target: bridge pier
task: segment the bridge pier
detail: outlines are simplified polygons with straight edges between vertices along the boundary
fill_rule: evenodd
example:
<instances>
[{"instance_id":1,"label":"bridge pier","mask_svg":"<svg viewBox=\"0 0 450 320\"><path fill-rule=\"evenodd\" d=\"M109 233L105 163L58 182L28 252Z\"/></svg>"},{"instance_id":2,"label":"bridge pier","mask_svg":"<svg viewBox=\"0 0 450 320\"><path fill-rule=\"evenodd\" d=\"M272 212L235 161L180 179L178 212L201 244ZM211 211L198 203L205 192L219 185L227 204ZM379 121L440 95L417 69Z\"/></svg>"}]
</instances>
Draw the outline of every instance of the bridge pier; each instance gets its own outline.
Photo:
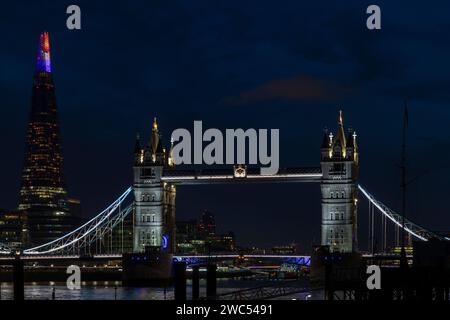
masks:
<instances>
[{"instance_id":1,"label":"bridge pier","mask_svg":"<svg viewBox=\"0 0 450 320\"><path fill-rule=\"evenodd\" d=\"M207 267L207 284L206 282L207 288L207 293L206 291L207 299L210 300L215 299L215 297L217 293L217 266L212 264L208 264Z\"/></svg>"},{"instance_id":2,"label":"bridge pier","mask_svg":"<svg viewBox=\"0 0 450 320\"><path fill-rule=\"evenodd\" d=\"M172 273L173 255L171 254L160 252L147 252L145 253L140 253L124 254L122 259L123 273L122 282L127 286L167 286L172 280Z\"/></svg>"},{"instance_id":3,"label":"bridge pier","mask_svg":"<svg viewBox=\"0 0 450 320\"><path fill-rule=\"evenodd\" d=\"M186 283L187 285L186 276L186 263L183 261L178 261L174 262L174 299L177 301L186 301Z\"/></svg>"},{"instance_id":4,"label":"bridge pier","mask_svg":"<svg viewBox=\"0 0 450 320\"><path fill-rule=\"evenodd\" d=\"M198 266L193 266L192 269L192 300L198 300L199 298L199 289L200 271L200 267Z\"/></svg>"},{"instance_id":5,"label":"bridge pier","mask_svg":"<svg viewBox=\"0 0 450 320\"><path fill-rule=\"evenodd\" d=\"M348 277L346 279L350 281L353 284L359 274L359 270L363 267L363 262L359 253L342 253L330 252L330 248L326 246L319 246L314 248L311 257L310 278L311 286L318 288L323 287L325 288L324 297L325 300L333 300L335 292L342 291L338 285L337 287L336 277L347 273ZM359 289L351 287L352 290Z\"/></svg>"},{"instance_id":6,"label":"bridge pier","mask_svg":"<svg viewBox=\"0 0 450 320\"><path fill-rule=\"evenodd\" d=\"M13 296L14 300L19 301L25 300L24 299L24 262L20 259L17 257L13 262Z\"/></svg>"}]
</instances>

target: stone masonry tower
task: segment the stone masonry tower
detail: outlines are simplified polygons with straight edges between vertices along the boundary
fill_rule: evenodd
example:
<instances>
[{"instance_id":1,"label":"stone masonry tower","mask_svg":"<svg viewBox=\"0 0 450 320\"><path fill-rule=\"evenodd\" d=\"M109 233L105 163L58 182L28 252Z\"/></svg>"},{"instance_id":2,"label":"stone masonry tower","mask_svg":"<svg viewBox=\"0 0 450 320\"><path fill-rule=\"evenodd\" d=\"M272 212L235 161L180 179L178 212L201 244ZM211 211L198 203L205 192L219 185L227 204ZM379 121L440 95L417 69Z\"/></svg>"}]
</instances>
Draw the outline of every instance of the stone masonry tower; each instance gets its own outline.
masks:
<instances>
[{"instance_id":1,"label":"stone masonry tower","mask_svg":"<svg viewBox=\"0 0 450 320\"><path fill-rule=\"evenodd\" d=\"M158 252L172 254L175 248L175 200L176 192L175 185L168 183L162 181L163 170L167 170L173 167L173 163L170 150L168 157L162 143L157 122L155 117L152 127L152 132L150 141L143 149L137 136L135 149L134 153L135 157L134 168L134 191L135 199L133 251L137 253L144 252Z\"/></svg>"},{"instance_id":2,"label":"stone masonry tower","mask_svg":"<svg viewBox=\"0 0 450 320\"><path fill-rule=\"evenodd\" d=\"M359 161L358 158L358 148L356 142L356 133L349 129L346 139L343 125L342 110L339 114L338 128L335 136L331 133L325 132L321 149L321 167L323 176L321 181L322 207L321 244L324 246L329 246L331 252L351 253L357 251L357 185Z\"/></svg>"}]
</instances>

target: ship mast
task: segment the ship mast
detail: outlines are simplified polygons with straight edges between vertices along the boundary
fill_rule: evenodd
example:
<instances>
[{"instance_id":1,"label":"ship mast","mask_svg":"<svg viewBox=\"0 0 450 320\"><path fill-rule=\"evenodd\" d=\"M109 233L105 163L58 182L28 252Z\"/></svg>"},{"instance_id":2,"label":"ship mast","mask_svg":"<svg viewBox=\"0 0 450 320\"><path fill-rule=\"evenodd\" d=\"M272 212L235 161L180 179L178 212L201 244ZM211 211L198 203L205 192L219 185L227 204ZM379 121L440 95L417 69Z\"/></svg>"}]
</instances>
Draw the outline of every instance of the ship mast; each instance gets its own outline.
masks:
<instances>
[{"instance_id":1,"label":"ship mast","mask_svg":"<svg viewBox=\"0 0 450 320\"><path fill-rule=\"evenodd\" d=\"M402 269L407 268L408 265L407 260L405 248L405 230L406 208L406 189L407 185L406 178L406 138L408 122L408 114L407 103L405 99L404 106L403 124L402 133L401 160L401 166L400 164L401 174L401 190L402 202L401 206L402 218L401 243L401 249L400 266Z\"/></svg>"}]
</instances>

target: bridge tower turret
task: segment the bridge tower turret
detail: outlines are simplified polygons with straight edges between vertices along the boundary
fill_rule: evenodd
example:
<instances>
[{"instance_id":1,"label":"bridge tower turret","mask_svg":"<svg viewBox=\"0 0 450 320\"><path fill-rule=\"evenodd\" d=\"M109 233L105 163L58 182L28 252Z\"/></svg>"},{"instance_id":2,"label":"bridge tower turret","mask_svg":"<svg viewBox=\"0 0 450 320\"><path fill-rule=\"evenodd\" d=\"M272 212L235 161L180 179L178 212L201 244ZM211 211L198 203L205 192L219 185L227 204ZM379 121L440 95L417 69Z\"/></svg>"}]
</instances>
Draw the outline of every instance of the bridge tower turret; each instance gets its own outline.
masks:
<instances>
[{"instance_id":1,"label":"bridge tower turret","mask_svg":"<svg viewBox=\"0 0 450 320\"><path fill-rule=\"evenodd\" d=\"M158 129L158 124L155 117L152 126L152 132L150 140L146 147L141 148L139 142L136 143L135 152L134 179L135 210L134 215L134 229L133 252L145 252L147 251L173 254L175 249L175 200L176 192L175 185L163 182L162 179L164 169L169 167L165 151L162 144L161 136Z\"/></svg>"},{"instance_id":2,"label":"bridge tower turret","mask_svg":"<svg viewBox=\"0 0 450 320\"><path fill-rule=\"evenodd\" d=\"M338 128L335 136L330 132L327 140L326 133L322 143L321 150L321 159L322 179L321 183L322 205L321 244L325 246L329 246L331 252L336 252L349 253L357 251L357 185L359 161L358 156L358 148L356 142L356 134L351 129L346 137L344 132L342 110L339 114Z\"/></svg>"}]
</instances>

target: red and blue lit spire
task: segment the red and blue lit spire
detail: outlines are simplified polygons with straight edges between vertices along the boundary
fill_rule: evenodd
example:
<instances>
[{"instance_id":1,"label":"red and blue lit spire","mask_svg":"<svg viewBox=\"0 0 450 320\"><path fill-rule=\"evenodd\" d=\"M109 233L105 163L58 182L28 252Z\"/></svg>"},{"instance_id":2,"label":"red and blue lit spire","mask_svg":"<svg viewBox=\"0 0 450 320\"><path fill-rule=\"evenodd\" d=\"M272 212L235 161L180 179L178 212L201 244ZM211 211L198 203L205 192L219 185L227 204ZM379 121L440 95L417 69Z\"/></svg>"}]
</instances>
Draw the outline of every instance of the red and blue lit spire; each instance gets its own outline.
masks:
<instances>
[{"instance_id":1,"label":"red and blue lit spire","mask_svg":"<svg viewBox=\"0 0 450 320\"><path fill-rule=\"evenodd\" d=\"M36 72L44 72L51 73L50 47L49 40L49 36L48 32L42 32L40 35L39 45L37 57L36 68Z\"/></svg>"}]
</instances>

